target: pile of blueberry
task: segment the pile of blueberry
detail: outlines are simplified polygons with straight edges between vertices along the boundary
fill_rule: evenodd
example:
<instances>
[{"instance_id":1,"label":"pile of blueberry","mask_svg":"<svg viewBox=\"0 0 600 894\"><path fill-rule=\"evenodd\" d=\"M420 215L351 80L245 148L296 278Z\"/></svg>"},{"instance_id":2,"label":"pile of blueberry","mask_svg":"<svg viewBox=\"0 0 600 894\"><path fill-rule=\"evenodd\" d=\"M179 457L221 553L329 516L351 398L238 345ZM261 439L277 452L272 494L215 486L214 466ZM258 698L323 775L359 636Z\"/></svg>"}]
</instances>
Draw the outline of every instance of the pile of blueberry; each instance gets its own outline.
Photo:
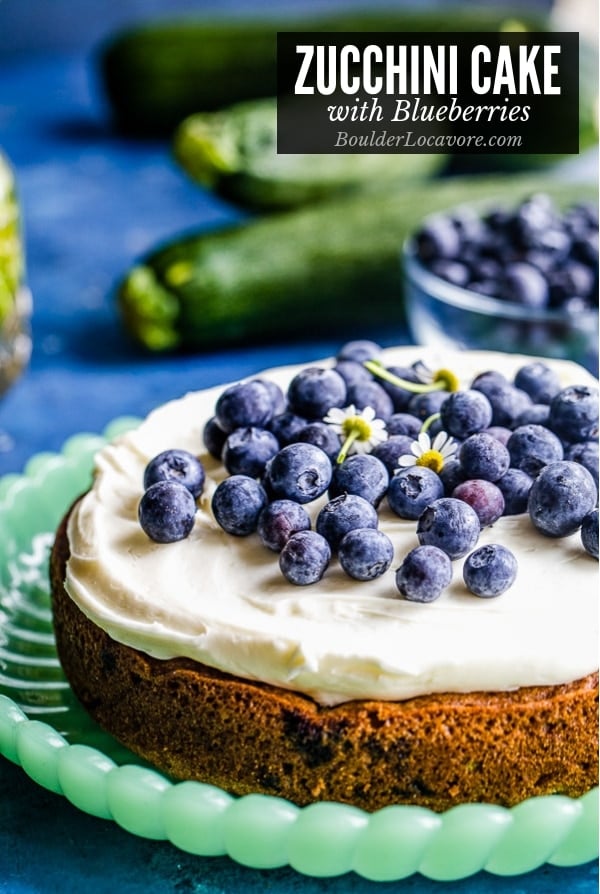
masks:
<instances>
[{"instance_id":1,"label":"pile of blueberry","mask_svg":"<svg viewBox=\"0 0 600 894\"><path fill-rule=\"evenodd\" d=\"M598 306L598 211L591 203L578 204L561 214L546 194L536 194L524 201L513 211L495 207L481 218L468 208L431 217L415 235L416 252L421 261L436 275L449 282L487 296L518 303L532 309L560 309L571 315Z\"/></svg>"},{"instance_id":2,"label":"pile of blueberry","mask_svg":"<svg viewBox=\"0 0 600 894\"><path fill-rule=\"evenodd\" d=\"M533 361L520 369L512 382L493 370L479 374L468 387L452 391L423 389L423 365L383 367L380 347L369 341L353 341L342 347L332 368L308 367L294 376L285 394L275 383L258 378L232 385L222 392L204 429L204 445L212 456L222 461L229 475L214 489L212 513L223 530L236 537L257 533L263 545L278 554L281 571L290 583L306 586L321 579L335 554L343 570L352 578L368 582L383 574L395 560L392 542L378 527L380 506L387 505L399 518L414 520L419 544L401 562L394 575L398 592L408 600L427 603L437 598L452 580L452 561L465 556L463 578L470 592L483 597L498 596L512 584L518 571L515 556L502 544L477 545L481 530L505 515L528 514L535 529L547 537L564 537L580 531L582 546L598 558L598 390L585 385L562 388L553 370L542 361ZM156 542L171 542L186 537L193 527L197 500L203 489L205 472L197 456L173 448L154 458L146 468L138 518L144 531ZM361 429L363 449L340 460L344 437L327 419L332 409L349 407L367 425ZM368 423L374 410L386 433L370 445ZM326 499L313 525L306 506L324 495ZM435 373L428 384L435 387Z\"/></svg>"}]
</instances>

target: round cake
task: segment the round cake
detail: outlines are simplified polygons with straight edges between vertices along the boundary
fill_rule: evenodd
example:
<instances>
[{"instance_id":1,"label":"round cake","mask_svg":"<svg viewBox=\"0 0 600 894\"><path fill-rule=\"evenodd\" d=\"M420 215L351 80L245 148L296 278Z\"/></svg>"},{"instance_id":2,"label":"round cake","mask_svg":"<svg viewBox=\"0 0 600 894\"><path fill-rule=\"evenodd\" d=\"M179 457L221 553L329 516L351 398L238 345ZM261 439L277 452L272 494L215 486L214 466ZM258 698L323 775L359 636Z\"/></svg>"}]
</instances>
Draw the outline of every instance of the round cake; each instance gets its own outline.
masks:
<instances>
[{"instance_id":1,"label":"round cake","mask_svg":"<svg viewBox=\"0 0 600 894\"><path fill-rule=\"evenodd\" d=\"M543 531L531 511L507 511L491 521L479 518L477 542L447 560L452 579L431 600L398 583L410 553L428 543L421 515L402 518L387 493L374 499L375 527L393 550L393 558L367 580L352 577L341 565L342 545L331 542L329 561L314 583L300 586L282 573L282 555L267 547L259 530L235 534L220 522L215 499L221 485L239 475L207 436L225 386L187 394L155 410L139 427L104 447L96 457L93 486L73 506L57 532L51 563L54 621L60 661L74 692L98 724L172 778L208 781L236 794L256 792L280 796L302 805L321 799L349 803L370 811L395 803L418 804L438 811L466 801L513 805L531 796L558 793L577 797L597 784L597 561L582 545L581 520L571 532ZM491 371L512 384L519 369L540 364L532 358L479 352L439 352L417 347L385 350L369 368L381 389L380 370L391 372L386 390L393 415L383 403L374 414L353 404L354 418L364 415L373 438L349 447L347 456L368 454L395 437L392 419L418 413L393 376L404 369L419 388L424 369L450 371L455 393L472 392L473 381ZM140 511L148 466L161 452L185 450L200 460L205 476L189 531L171 542L159 542L147 534ZM499 590L476 593L467 569L476 550L501 546L516 559L516 578ZM388 467L390 482L405 468L425 468L424 451L453 439L433 436L449 412L428 414L436 401L421 400L420 432L395 468ZM304 368L288 367L264 372L252 380L278 387L280 403L264 427L283 440L274 420L290 414L290 386ZM489 419L484 429L500 441L540 416L542 401L518 389L529 414L517 420ZM568 362L544 361L563 390L578 386L592 394L597 382L581 368ZM340 371L348 388L334 405L343 412L360 392L350 381L358 362L329 359L310 368ZM311 532L324 529L319 518L334 498L331 483L314 499L303 498ZM562 434L560 458L547 456L543 466L574 464L588 477L581 451ZM272 457L259 474L246 476L266 497L265 507L277 499ZM341 416L329 410L311 418L338 432ZM455 484L438 468L444 498L454 502ZM453 449L465 464L467 431L455 435ZM597 436L597 425L583 437L586 446ZM542 478L542 464L531 475L532 481ZM329 455L332 469L345 463Z\"/></svg>"}]
</instances>

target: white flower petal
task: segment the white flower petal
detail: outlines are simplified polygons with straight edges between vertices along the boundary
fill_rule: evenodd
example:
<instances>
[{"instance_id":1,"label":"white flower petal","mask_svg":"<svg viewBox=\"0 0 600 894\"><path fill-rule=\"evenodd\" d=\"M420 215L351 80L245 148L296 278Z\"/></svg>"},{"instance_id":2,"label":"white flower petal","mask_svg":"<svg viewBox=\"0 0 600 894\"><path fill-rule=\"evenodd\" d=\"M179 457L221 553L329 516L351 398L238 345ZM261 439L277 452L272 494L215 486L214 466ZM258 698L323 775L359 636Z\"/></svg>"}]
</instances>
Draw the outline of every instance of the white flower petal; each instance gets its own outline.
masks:
<instances>
[{"instance_id":1,"label":"white flower petal","mask_svg":"<svg viewBox=\"0 0 600 894\"><path fill-rule=\"evenodd\" d=\"M447 459L455 455L457 451L457 444L450 438L447 443L442 447L441 451L443 458Z\"/></svg>"},{"instance_id":2,"label":"white flower petal","mask_svg":"<svg viewBox=\"0 0 600 894\"><path fill-rule=\"evenodd\" d=\"M425 432L420 432L417 439L422 452L425 452L431 449L431 441L429 435Z\"/></svg>"},{"instance_id":3,"label":"white flower petal","mask_svg":"<svg viewBox=\"0 0 600 894\"><path fill-rule=\"evenodd\" d=\"M440 431L435 437L431 445L432 449L442 452L444 446L448 440L448 436L446 432Z\"/></svg>"},{"instance_id":4,"label":"white flower petal","mask_svg":"<svg viewBox=\"0 0 600 894\"><path fill-rule=\"evenodd\" d=\"M426 365L423 361L420 360L413 364L413 369L416 374L419 381L423 383L429 383L433 381L433 373Z\"/></svg>"},{"instance_id":5,"label":"white flower petal","mask_svg":"<svg viewBox=\"0 0 600 894\"><path fill-rule=\"evenodd\" d=\"M372 435L379 438L387 439L388 435L387 429L383 420L375 419L371 426Z\"/></svg>"},{"instance_id":6,"label":"white flower petal","mask_svg":"<svg viewBox=\"0 0 600 894\"><path fill-rule=\"evenodd\" d=\"M363 441L357 440L352 443L349 453L364 454L370 452L370 445L368 441Z\"/></svg>"},{"instance_id":7,"label":"white flower petal","mask_svg":"<svg viewBox=\"0 0 600 894\"><path fill-rule=\"evenodd\" d=\"M411 451L415 458L419 458L423 454L423 450L417 441L413 441L410 447Z\"/></svg>"},{"instance_id":8,"label":"white flower petal","mask_svg":"<svg viewBox=\"0 0 600 894\"><path fill-rule=\"evenodd\" d=\"M399 456L397 464L401 467L408 467L416 465L416 457L406 454Z\"/></svg>"},{"instance_id":9,"label":"white flower petal","mask_svg":"<svg viewBox=\"0 0 600 894\"><path fill-rule=\"evenodd\" d=\"M332 407L324 418L324 421L329 424L342 424L346 417L345 411L340 408Z\"/></svg>"},{"instance_id":10,"label":"white flower petal","mask_svg":"<svg viewBox=\"0 0 600 894\"><path fill-rule=\"evenodd\" d=\"M373 432L369 440L372 445L380 444L384 442L388 439L388 435L386 431L381 431L379 432Z\"/></svg>"},{"instance_id":11,"label":"white flower petal","mask_svg":"<svg viewBox=\"0 0 600 894\"><path fill-rule=\"evenodd\" d=\"M376 416L375 410L370 406L366 406L362 411L361 415L364 420L368 422L372 422Z\"/></svg>"}]
</instances>

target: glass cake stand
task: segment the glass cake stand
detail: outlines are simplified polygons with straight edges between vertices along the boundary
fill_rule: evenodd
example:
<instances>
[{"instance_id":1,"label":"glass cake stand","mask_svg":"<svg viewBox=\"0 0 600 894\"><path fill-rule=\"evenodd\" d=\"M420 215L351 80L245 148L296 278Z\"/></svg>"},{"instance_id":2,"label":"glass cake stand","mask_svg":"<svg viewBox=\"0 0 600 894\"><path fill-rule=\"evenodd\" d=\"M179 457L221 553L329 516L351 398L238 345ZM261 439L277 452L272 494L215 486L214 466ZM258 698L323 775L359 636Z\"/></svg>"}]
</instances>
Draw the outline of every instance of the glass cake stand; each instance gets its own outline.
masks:
<instances>
[{"instance_id":1,"label":"glass cake stand","mask_svg":"<svg viewBox=\"0 0 600 894\"><path fill-rule=\"evenodd\" d=\"M440 814L416 806L394 805L371 814L344 804L321 802L301 808L283 799L258 794L235 798L217 787L197 782L173 782L151 768L98 728L78 704L62 673L55 651L48 580L48 558L55 528L71 502L89 486L94 452L111 438L137 424L136 418L116 419L102 435L80 434L68 440L60 453L41 453L30 460L23 475L10 475L0 479L0 754L17 764L40 786L62 795L83 812L113 821L130 833L149 839L167 840L182 851L203 856L227 855L239 864L261 870L289 866L306 876L333 877L352 871L371 881L394 881L417 873L436 881L460 880L483 870L496 875L511 876L527 873L547 863L564 867L579 865L598 858L598 789L576 800L556 795L529 799L510 809L487 804L463 804Z\"/></svg>"}]
</instances>

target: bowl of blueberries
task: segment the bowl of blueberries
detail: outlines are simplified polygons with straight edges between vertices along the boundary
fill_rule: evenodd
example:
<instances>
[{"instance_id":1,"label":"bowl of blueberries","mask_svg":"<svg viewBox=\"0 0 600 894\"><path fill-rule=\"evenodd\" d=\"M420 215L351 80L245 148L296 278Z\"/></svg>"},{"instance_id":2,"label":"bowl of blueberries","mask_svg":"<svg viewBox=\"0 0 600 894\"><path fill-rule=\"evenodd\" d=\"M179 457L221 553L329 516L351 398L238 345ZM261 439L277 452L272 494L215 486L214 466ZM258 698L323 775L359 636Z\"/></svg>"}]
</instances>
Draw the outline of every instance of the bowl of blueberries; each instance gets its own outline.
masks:
<instances>
[{"instance_id":1,"label":"bowl of blueberries","mask_svg":"<svg viewBox=\"0 0 600 894\"><path fill-rule=\"evenodd\" d=\"M465 206L428 217L404 248L403 265L406 311L411 332L417 343L469 349L488 349L574 360L596 375L598 367L598 210L592 203L582 202L560 211L546 194L533 194L514 208L490 207L481 211Z\"/></svg>"}]
</instances>

